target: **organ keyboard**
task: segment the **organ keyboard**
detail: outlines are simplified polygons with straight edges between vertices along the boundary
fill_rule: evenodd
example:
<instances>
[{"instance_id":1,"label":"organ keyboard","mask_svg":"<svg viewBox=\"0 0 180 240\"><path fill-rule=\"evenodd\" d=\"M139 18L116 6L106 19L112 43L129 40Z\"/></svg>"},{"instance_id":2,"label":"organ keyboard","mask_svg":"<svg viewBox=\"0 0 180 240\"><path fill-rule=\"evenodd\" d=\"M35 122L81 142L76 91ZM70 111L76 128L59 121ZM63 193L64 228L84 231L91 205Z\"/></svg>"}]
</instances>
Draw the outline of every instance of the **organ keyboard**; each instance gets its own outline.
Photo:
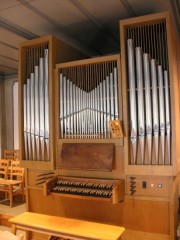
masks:
<instances>
[{"instance_id":1,"label":"organ keyboard","mask_svg":"<svg viewBox=\"0 0 180 240\"><path fill-rule=\"evenodd\" d=\"M45 196L52 195L71 197L78 198L82 198L98 200L105 200L110 201L114 204L115 204L123 200L124 196L124 180L120 180L100 179L95 179L89 178L91 179L84 178L68 177L56 176L49 180L44 183L44 192Z\"/></svg>"}]
</instances>

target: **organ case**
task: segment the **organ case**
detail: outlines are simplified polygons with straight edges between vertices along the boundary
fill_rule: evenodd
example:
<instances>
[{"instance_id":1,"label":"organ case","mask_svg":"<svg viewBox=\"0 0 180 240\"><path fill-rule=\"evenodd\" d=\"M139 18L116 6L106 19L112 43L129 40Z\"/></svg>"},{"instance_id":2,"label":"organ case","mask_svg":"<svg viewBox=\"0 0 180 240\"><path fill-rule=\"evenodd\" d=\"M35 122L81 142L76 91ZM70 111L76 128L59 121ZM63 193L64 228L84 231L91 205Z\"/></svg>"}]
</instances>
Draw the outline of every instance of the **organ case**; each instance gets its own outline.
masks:
<instances>
[{"instance_id":1,"label":"organ case","mask_svg":"<svg viewBox=\"0 0 180 240\"><path fill-rule=\"evenodd\" d=\"M168 239L176 239L177 215L176 215L178 206L177 201L179 193L179 176L180 164L179 160L180 152L178 146L180 135L179 123L180 119L179 110L179 79L179 74L178 65L180 57L179 52L179 43L168 11L163 13L153 14L120 21L121 52L122 68L122 84L124 104L123 112L124 128L125 133L124 142L124 150L126 154L124 157L125 162L126 188L126 199L133 204L138 204L139 198L142 205L147 204L148 200L152 204L161 200L160 207L167 204L166 217L162 217L162 221L165 220L167 225L166 229L170 229L165 234ZM150 239L154 239L155 230L151 230ZM156 224L158 231L161 229L159 222ZM131 229L137 230L134 223ZM139 211L140 207L136 206L136 210ZM153 217L153 221L156 219L154 212ZM140 226L137 231L142 231ZM150 212L154 208L150 206ZM143 238L144 234L147 230L143 230ZM158 236L163 239L166 236ZM152 227L153 223L149 221Z\"/></svg>"},{"instance_id":2,"label":"organ case","mask_svg":"<svg viewBox=\"0 0 180 240\"><path fill-rule=\"evenodd\" d=\"M60 191L56 193L52 192L52 194L63 196L81 197L91 199L98 199L109 200L114 203L119 202L124 194L124 180L116 180L122 178L123 166L123 162L117 158L117 153L123 148L123 140L122 135L114 138L109 124L112 122L116 124L118 122L118 128L122 123L122 108L120 72L120 55L111 55L113 56L100 57L64 63L56 64L55 75L56 73L56 106L57 152L57 165L59 168L59 175L64 178L68 176L69 180L75 175L80 178L74 178L74 182L78 181L86 183L94 183L94 185L106 184L115 185L112 189L109 189L109 197L103 197L103 193L98 189L93 189L94 187L87 189L78 189L79 194L74 194L74 188L68 190L66 194ZM49 185L47 182L46 189L47 194ZM97 191L101 196L96 196ZM83 192L87 192L87 196ZM56 177L55 181L58 181Z\"/></svg>"},{"instance_id":3,"label":"organ case","mask_svg":"<svg viewBox=\"0 0 180 240\"><path fill-rule=\"evenodd\" d=\"M20 46L19 78L19 122L21 127L20 130L20 159L23 166L32 168L36 167L42 169L53 169L55 166L55 133L54 124L55 120L54 97L54 79L53 81L54 74L53 70L56 63L71 60L79 59L85 56L84 55L72 47L52 36L47 36L23 42Z\"/></svg>"},{"instance_id":4,"label":"organ case","mask_svg":"<svg viewBox=\"0 0 180 240\"><path fill-rule=\"evenodd\" d=\"M114 144L115 148L115 152L113 158L117 161L121 162L121 166L120 175L123 170L123 163L118 159L116 159L117 145L121 150L123 146L123 137L113 138L109 124L110 121L118 121L119 124L122 124L122 110L121 87L121 83L120 78L121 74L120 69L120 55L113 55L111 56L101 57L57 64L55 69L56 79L56 109L57 109L56 113L57 159L57 165L61 168L63 144L66 145L83 143L86 147L90 144L99 144L106 152L106 144ZM91 172L87 176L94 177L99 174L97 171ZM88 172L80 172L76 173L86 177ZM118 164L113 162L114 171ZM106 173L102 172L102 177L107 177ZM115 178L119 178L121 176L116 174ZM94 153L94 157L98 156L98 153ZM114 174L109 171L110 176ZM86 161L86 156L83 160ZM73 169L76 169L75 164ZM103 169L99 169L100 172Z\"/></svg>"},{"instance_id":5,"label":"organ case","mask_svg":"<svg viewBox=\"0 0 180 240\"><path fill-rule=\"evenodd\" d=\"M178 70L177 66L178 58L176 51L178 44L176 40L169 13L164 13L154 14L120 21L121 50L122 68L123 97L126 107L123 107L125 130L126 137L124 143L124 147L127 154L125 158L125 170L126 174L134 174L139 173L151 175L176 175L179 170L179 159L180 153L175 144L179 141L179 128L178 124L179 120L179 101L174 100L179 98L178 74Z\"/></svg>"}]
</instances>

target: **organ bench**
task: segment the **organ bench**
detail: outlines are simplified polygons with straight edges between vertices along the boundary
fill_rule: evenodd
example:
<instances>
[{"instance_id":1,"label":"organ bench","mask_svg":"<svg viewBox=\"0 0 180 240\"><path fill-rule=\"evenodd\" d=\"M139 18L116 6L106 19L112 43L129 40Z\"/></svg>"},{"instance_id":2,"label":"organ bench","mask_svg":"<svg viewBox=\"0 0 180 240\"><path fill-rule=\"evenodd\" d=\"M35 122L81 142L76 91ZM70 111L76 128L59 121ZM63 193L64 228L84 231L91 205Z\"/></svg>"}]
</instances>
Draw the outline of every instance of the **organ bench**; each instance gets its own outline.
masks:
<instances>
[{"instance_id":1,"label":"organ bench","mask_svg":"<svg viewBox=\"0 0 180 240\"><path fill-rule=\"evenodd\" d=\"M53 236L58 237L65 239L74 239L78 240L82 239L95 240L116 240L121 239L121 236L125 230L123 227L104 224L75 219L41 214L29 212L25 212L8 220L12 223L12 233L15 234L17 229L24 230L26 231L26 240L29 240L29 232L36 232L45 234L49 236Z\"/></svg>"}]
</instances>

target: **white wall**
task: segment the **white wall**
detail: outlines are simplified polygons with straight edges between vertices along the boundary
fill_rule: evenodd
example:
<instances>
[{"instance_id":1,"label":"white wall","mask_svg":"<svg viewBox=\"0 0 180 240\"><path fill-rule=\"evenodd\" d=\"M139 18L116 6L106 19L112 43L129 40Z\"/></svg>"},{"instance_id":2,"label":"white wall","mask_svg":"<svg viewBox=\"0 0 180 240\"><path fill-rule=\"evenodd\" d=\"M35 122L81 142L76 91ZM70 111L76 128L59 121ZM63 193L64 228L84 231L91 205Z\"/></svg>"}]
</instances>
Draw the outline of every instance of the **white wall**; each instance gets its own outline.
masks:
<instances>
[{"instance_id":1,"label":"white wall","mask_svg":"<svg viewBox=\"0 0 180 240\"><path fill-rule=\"evenodd\" d=\"M6 77L4 80L4 84L5 102L5 127L6 133L4 137L4 148L9 149L14 149L14 112L15 114L16 116L15 118L17 118L18 114L18 110L16 110L16 114L14 110L14 98L13 94L14 90L14 84L18 81L18 77L17 76L13 76L11 77ZM18 137L18 135L16 132L16 137ZM18 131L17 127L16 130L17 131Z\"/></svg>"}]
</instances>

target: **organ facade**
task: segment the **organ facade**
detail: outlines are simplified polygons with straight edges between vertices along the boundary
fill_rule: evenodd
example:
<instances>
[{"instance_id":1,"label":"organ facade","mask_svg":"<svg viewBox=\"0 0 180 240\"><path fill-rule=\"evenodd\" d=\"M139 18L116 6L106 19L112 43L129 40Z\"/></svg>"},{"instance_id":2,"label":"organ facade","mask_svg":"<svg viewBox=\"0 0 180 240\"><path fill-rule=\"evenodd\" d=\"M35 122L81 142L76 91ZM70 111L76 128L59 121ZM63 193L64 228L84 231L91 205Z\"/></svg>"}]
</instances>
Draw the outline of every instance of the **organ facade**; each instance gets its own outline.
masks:
<instances>
[{"instance_id":1,"label":"organ facade","mask_svg":"<svg viewBox=\"0 0 180 240\"><path fill-rule=\"evenodd\" d=\"M20 58L19 92L20 144L20 152L21 164L26 167L27 205L27 211L75 218L123 226L126 230L121 239L173 240L176 236L179 187L180 151L178 147L180 138L179 119L179 102L180 50L170 17L169 13L159 13L120 21L120 54L93 58L88 57L64 43L50 36L22 43ZM117 128L122 134L114 136L111 131ZM106 195L109 199L116 198L112 201L104 201ZM107 187L111 186L109 193ZM102 193L99 188L104 188ZM66 185L62 180L66 179Z\"/></svg>"}]
</instances>

